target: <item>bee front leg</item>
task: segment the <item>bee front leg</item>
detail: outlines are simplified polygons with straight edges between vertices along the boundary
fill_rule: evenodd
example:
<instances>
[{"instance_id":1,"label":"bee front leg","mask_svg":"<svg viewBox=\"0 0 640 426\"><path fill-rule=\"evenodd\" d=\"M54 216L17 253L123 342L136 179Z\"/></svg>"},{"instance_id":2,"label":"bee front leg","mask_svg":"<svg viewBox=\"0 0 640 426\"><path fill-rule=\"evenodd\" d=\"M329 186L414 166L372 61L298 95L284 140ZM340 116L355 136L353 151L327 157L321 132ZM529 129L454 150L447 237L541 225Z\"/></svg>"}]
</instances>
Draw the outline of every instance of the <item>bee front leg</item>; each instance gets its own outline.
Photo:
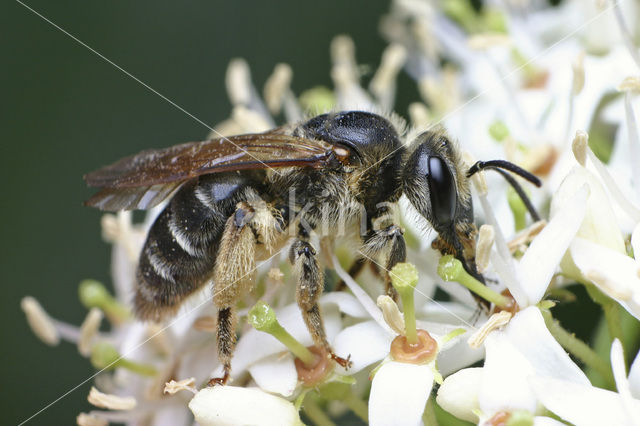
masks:
<instances>
[{"instance_id":1,"label":"bee front leg","mask_svg":"<svg viewBox=\"0 0 640 426\"><path fill-rule=\"evenodd\" d=\"M395 301L399 300L397 292L391 283L389 271L397 264L406 260L406 246L402 229L397 225L393 224L382 229L369 232L365 238L364 244L362 250L363 254L370 259L379 255L383 257L384 266L386 271L384 275L385 279L385 286L386 294Z\"/></svg>"},{"instance_id":2,"label":"bee front leg","mask_svg":"<svg viewBox=\"0 0 640 426\"><path fill-rule=\"evenodd\" d=\"M316 346L327 351L333 360L343 367L347 368L350 364L349 358L341 358L334 353L327 339L323 322L318 303L318 300L323 290L324 278L323 273L318 264L316 257L316 251L308 242L298 239L293 243L290 253L290 260L294 267L294 272L298 279L298 285L296 291L296 299L307 327Z\"/></svg>"}]
</instances>

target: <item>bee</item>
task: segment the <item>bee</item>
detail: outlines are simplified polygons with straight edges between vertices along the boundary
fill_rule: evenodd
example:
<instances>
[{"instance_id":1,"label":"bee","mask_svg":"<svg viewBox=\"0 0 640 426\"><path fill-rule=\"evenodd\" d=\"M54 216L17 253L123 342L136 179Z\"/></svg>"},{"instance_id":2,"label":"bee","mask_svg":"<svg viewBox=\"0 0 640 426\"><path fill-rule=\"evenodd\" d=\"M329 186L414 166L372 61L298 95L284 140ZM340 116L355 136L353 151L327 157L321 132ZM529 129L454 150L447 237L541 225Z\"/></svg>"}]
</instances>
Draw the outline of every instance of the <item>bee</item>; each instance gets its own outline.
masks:
<instances>
[{"instance_id":1,"label":"bee","mask_svg":"<svg viewBox=\"0 0 640 426\"><path fill-rule=\"evenodd\" d=\"M86 175L85 180L89 186L102 188L85 203L103 210L148 209L170 199L151 227L139 257L135 294L133 304L136 316L142 320L161 321L174 315L185 299L208 283L213 285L213 300L217 310L217 352L224 369L223 377L211 379L210 384L226 384L229 378L237 328L236 304L254 284L256 260L266 259L289 243L289 257L297 281L296 300L315 345L327 351L336 362L346 367L350 361L334 353L327 339L318 302L324 285L323 271L311 235L320 232L331 237L342 223L357 228L362 252L368 257L381 259L387 271L406 258L406 248L402 230L389 212L403 194L438 234L433 246L461 260L468 271L479 277L474 262L475 228L468 175L483 168L506 168L533 181L534 177L510 163L502 162L477 163L467 170L455 144L442 132L426 131L405 147L398 129L386 118L369 112L347 111L319 115L303 122L279 127L264 133L240 135L178 145L164 149L143 151ZM386 293L397 297L385 272Z\"/></svg>"}]
</instances>

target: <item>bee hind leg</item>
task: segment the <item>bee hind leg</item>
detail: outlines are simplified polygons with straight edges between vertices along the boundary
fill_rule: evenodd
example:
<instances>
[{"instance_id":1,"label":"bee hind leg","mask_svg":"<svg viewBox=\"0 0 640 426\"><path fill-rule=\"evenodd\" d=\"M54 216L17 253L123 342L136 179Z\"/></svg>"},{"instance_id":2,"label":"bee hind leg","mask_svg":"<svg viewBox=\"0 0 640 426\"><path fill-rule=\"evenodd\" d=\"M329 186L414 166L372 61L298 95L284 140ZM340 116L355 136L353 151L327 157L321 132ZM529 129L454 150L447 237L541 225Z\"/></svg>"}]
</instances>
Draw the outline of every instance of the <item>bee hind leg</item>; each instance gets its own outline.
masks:
<instances>
[{"instance_id":1,"label":"bee hind leg","mask_svg":"<svg viewBox=\"0 0 640 426\"><path fill-rule=\"evenodd\" d=\"M248 292L255 282L256 266L256 245L258 237L264 237L268 232L262 227L274 225L275 220L264 203L255 203L241 202L232 216L228 218L222 237L213 273L214 288L213 301L218 308L217 337L218 358L224 369L223 377L214 378L209 381L209 385L226 384L229 379L231 368L231 361L237 339L236 330L238 322L236 312L236 303Z\"/></svg>"},{"instance_id":2,"label":"bee hind leg","mask_svg":"<svg viewBox=\"0 0 640 426\"><path fill-rule=\"evenodd\" d=\"M298 283L296 291L296 299L301 311L303 318L315 345L319 348L326 350L333 360L343 367L348 368L351 363L348 356L346 359L338 356L334 353L327 339L318 301L323 289L324 280L323 273L318 264L316 257L316 252L310 243L299 239L293 243L290 253L290 260L294 267L295 274L298 278Z\"/></svg>"}]
</instances>

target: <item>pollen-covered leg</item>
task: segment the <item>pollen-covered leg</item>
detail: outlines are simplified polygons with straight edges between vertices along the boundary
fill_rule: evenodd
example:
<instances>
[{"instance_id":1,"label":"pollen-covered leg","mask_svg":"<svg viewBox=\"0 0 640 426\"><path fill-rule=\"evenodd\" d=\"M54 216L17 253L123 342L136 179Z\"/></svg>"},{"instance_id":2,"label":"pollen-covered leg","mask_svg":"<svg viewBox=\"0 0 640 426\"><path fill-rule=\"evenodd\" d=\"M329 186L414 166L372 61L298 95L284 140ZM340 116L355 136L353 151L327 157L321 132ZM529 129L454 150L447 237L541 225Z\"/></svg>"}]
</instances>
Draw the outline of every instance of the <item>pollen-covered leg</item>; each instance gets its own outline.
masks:
<instances>
[{"instance_id":1,"label":"pollen-covered leg","mask_svg":"<svg viewBox=\"0 0 640 426\"><path fill-rule=\"evenodd\" d=\"M275 226L275 220L270 210L264 202L255 203L243 202L238 204L237 210L226 222L213 274L214 286L214 302L218 309L217 337L218 351L218 357L224 368L224 377L211 379L209 385L226 384L231 368L231 360L236 342L236 333L237 321L235 304L250 290L254 283L256 272L256 247L258 243L270 245L272 232L263 228L269 226Z\"/></svg>"},{"instance_id":2,"label":"pollen-covered leg","mask_svg":"<svg viewBox=\"0 0 640 426\"><path fill-rule=\"evenodd\" d=\"M406 246L402 229L396 225L391 225L383 229L372 231L365 240L362 251L368 257L373 258L377 257L381 258L386 270L384 275L385 279L385 288L387 295L397 302L398 294L391 284L389 272L396 264L406 260Z\"/></svg>"},{"instance_id":3,"label":"pollen-covered leg","mask_svg":"<svg viewBox=\"0 0 640 426\"><path fill-rule=\"evenodd\" d=\"M316 346L324 349L331 355L332 359L345 368L350 365L349 358L345 359L338 356L334 353L327 339L323 322L318 303L318 300L323 290L324 279L322 270L319 267L316 257L316 252L309 242L300 240L296 240L291 247L290 256L290 260L294 267L294 272L298 279L298 286L296 292L296 299L299 306L306 325Z\"/></svg>"}]
</instances>

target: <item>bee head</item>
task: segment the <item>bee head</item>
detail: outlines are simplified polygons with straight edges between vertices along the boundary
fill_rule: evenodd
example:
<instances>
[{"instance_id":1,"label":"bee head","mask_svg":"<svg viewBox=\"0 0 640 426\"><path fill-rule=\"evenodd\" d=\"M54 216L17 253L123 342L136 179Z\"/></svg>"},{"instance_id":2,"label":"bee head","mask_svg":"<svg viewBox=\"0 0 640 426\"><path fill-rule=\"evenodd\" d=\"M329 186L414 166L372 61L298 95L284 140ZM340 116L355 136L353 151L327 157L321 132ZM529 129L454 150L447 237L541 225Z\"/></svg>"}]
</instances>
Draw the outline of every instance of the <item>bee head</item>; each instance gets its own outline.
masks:
<instances>
[{"instance_id":1,"label":"bee head","mask_svg":"<svg viewBox=\"0 0 640 426\"><path fill-rule=\"evenodd\" d=\"M462 228L466 229L473 220L473 213L466 170L456 145L442 132L427 131L419 135L413 142L402 175L403 190L410 202L416 209L431 225L457 257L461 258L463 249L459 234Z\"/></svg>"}]
</instances>

